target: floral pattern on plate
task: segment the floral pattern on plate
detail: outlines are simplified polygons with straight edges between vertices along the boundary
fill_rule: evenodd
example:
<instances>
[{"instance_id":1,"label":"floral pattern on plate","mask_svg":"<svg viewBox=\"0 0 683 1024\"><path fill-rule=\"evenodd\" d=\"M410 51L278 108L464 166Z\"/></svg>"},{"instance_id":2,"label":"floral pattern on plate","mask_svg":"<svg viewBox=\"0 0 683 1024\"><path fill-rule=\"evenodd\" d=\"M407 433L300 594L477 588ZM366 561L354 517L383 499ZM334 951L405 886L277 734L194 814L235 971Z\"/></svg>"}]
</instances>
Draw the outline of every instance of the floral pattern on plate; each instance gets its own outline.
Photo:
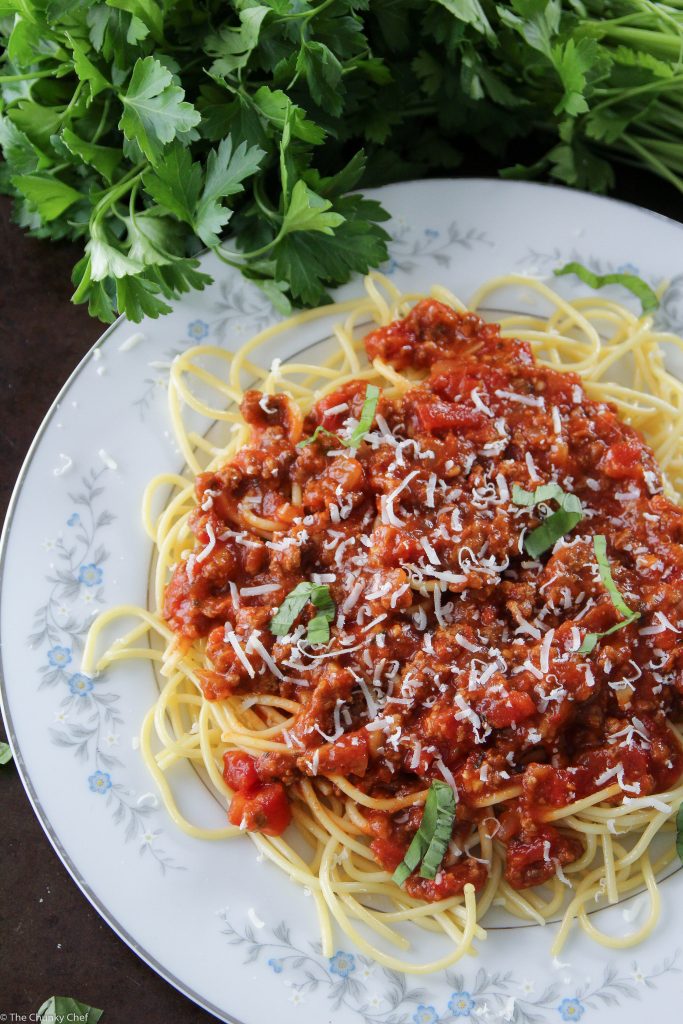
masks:
<instances>
[{"instance_id":1,"label":"floral pattern on plate","mask_svg":"<svg viewBox=\"0 0 683 1024\"><path fill-rule=\"evenodd\" d=\"M53 688L61 695L49 734L53 745L70 750L86 767L85 782L91 792L105 799L114 823L123 827L124 842L137 841L140 854L150 855L163 871L181 866L159 846L160 829L153 829L150 824L158 807L158 800L151 793L136 797L129 788L116 780L116 772L125 765L116 752L120 742L119 728L124 722L118 694L109 689L107 672L93 678L80 671L80 660L86 635L93 617L105 606L105 566L110 554L102 539L102 533L116 518L103 504L108 467L88 471L82 478L79 489L68 492L74 510L66 520L66 532L42 544L54 559L45 580L48 584L45 602L36 610L33 631L28 638L30 647L44 652L45 660L40 667L40 688Z\"/></svg>"},{"instance_id":2,"label":"floral pattern on plate","mask_svg":"<svg viewBox=\"0 0 683 1024\"><path fill-rule=\"evenodd\" d=\"M322 956L319 943L310 942L307 949L293 943L288 925L281 921L265 938L258 938L252 924L247 924L240 930L231 922L227 910L218 914L222 922L221 931L231 945L243 948L245 965L263 960L289 991L289 1002L300 1004L310 999L323 1012L346 1008L366 1024L450 1024L465 1019L483 1024L510 1022L514 1024L551 1024L560 1021L597 1020L601 1008L620 1006L630 1000L640 1000L643 988L656 988L659 981L669 975L680 974L680 949L645 972L634 962L627 973L610 963L604 965L600 982L585 981L572 987L570 978L549 982L537 994L535 982L520 978L514 971L490 971L483 967L464 973L451 969L444 972L450 993L444 1005L431 1002L429 988L425 987L422 979L382 967L363 955L338 949L329 960ZM555 961L555 971L567 966Z\"/></svg>"}]
</instances>

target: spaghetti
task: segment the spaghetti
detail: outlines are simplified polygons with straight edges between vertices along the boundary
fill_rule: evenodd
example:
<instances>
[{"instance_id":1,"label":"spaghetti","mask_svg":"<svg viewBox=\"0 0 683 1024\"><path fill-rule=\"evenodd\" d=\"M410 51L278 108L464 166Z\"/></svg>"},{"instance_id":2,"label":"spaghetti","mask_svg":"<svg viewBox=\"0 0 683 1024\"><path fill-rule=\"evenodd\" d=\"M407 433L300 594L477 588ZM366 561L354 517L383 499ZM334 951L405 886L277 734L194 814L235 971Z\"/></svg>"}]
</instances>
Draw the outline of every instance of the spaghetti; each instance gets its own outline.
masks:
<instances>
[{"instance_id":1,"label":"spaghetti","mask_svg":"<svg viewBox=\"0 0 683 1024\"><path fill-rule=\"evenodd\" d=\"M480 921L494 902L521 919L541 923L564 913L552 951L558 953L573 922L602 944L618 948L643 940L660 914L656 875L675 858L671 821L683 799L683 749L676 726L683 683L681 576L683 572L683 510L672 502L683 493L683 385L665 369L664 349L683 342L610 300L592 297L568 301L539 281L509 276L485 284L467 308L447 290L435 286L429 299L399 293L388 279L370 274L365 297L307 313L262 332L233 354L205 344L179 355L171 370L169 410L191 476L164 474L150 483L142 518L156 548L153 612L128 605L103 613L92 626L84 655L84 671L100 671L114 661L146 657L158 665L164 687L143 724L141 749L173 820L190 835L215 840L247 833L262 853L313 893L326 954L332 951L332 919L366 953L387 967L422 974L452 965L486 935ZM190 824L179 812L166 773L180 761L199 766L229 810L230 824L213 832ZM337 314L346 318L334 331L335 351L322 365L294 361L258 366L258 349L292 327ZM596 899L612 903L644 885L651 900L645 925L620 938L601 933L587 914ZM490 326L476 316L500 289L517 285L534 290L550 310L547 316L513 314ZM407 920L447 937L447 949L437 962L417 963L385 951L410 947L399 926ZM450 834L428 851L434 828L409 866L404 859L432 811L429 795L440 785L453 791L434 827ZM134 629L98 656L99 639L113 620L137 618ZM226 444L186 426L186 410L230 430ZM283 837L290 823L308 852ZM172 492L156 516L157 493Z\"/></svg>"}]
</instances>

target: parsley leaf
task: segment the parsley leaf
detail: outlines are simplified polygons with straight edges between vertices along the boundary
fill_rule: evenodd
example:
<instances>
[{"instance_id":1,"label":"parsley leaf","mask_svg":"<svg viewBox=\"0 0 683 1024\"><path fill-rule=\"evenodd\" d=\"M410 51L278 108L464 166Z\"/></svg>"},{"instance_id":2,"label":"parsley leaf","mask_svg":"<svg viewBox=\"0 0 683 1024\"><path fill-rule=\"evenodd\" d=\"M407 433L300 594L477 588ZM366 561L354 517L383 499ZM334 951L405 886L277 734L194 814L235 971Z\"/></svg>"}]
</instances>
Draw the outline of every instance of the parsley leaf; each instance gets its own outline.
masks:
<instances>
[{"instance_id":1,"label":"parsley leaf","mask_svg":"<svg viewBox=\"0 0 683 1024\"><path fill-rule=\"evenodd\" d=\"M230 218L231 212L221 205L219 200L241 193L244 189L243 181L257 172L264 154L258 147L248 147L245 141L233 150L232 139L229 137L221 142L217 150L212 150L207 158L204 186L196 208L193 224L196 234L208 245L217 245L219 240L216 234L223 228Z\"/></svg>"},{"instance_id":2,"label":"parsley leaf","mask_svg":"<svg viewBox=\"0 0 683 1024\"><path fill-rule=\"evenodd\" d=\"M283 220L282 229L282 235L298 232L316 231L328 235L333 235L333 230L344 222L344 216L334 212L330 212L332 205L330 201L322 198L310 189L303 180L298 180L294 186L289 204Z\"/></svg>"},{"instance_id":3,"label":"parsley leaf","mask_svg":"<svg viewBox=\"0 0 683 1024\"><path fill-rule=\"evenodd\" d=\"M82 162L89 165L101 174L107 183L111 183L116 171L123 159L123 153L116 148L96 144L80 137L66 126L61 133L61 138L69 151ZM84 198L79 193L79 199Z\"/></svg>"},{"instance_id":4,"label":"parsley leaf","mask_svg":"<svg viewBox=\"0 0 683 1024\"><path fill-rule=\"evenodd\" d=\"M12 760L12 752L9 744L3 741L0 741L0 765L5 765Z\"/></svg>"},{"instance_id":5,"label":"parsley leaf","mask_svg":"<svg viewBox=\"0 0 683 1024\"><path fill-rule=\"evenodd\" d=\"M199 123L200 115L190 103L184 101L185 91L173 82L173 74L158 59L149 56L137 60L126 92L120 97L125 109L118 125L128 140L136 142L152 164L158 163L163 153L164 146L172 141L182 132L187 132Z\"/></svg>"},{"instance_id":6,"label":"parsley leaf","mask_svg":"<svg viewBox=\"0 0 683 1024\"><path fill-rule=\"evenodd\" d=\"M72 37L68 36L69 43L72 49L74 69L80 81L89 83L90 94L93 99L101 92L112 87L109 82L87 55L85 47Z\"/></svg>"},{"instance_id":7,"label":"parsley leaf","mask_svg":"<svg viewBox=\"0 0 683 1024\"><path fill-rule=\"evenodd\" d=\"M680 103L678 13L663 18L655 5L626 0L618 18L605 18L601 0L514 0L510 5L471 0L440 0L421 6L413 0L240 0L221 5L135 0L5 0L0 26L3 59L0 74L0 189L13 197L15 222L36 237L81 243L87 256L74 267L74 302L86 302L91 313L109 322L119 311L133 318L164 313L184 290L205 285L207 277L188 264L205 245L243 273L284 313L291 305L327 302L331 290L387 260L386 212L378 202L349 192L456 168L464 155L513 176L546 177L601 193L613 187L617 161L636 163L683 190L683 147L675 111ZM587 283L617 282L631 288L648 311L655 308L654 292L633 275L593 275ZM509 167L520 150L533 154L528 167ZM142 217L161 221L153 239L150 224L134 225ZM437 266L446 257L436 248L431 254Z\"/></svg>"},{"instance_id":8,"label":"parsley leaf","mask_svg":"<svg viewBox=\"0 0 683 1024\"><path fill-rule=\"evenodd\" d=\"M103 1014L103 1011L69 997L57 996L52 996L41 1005L37 1012L37 1018L49 1024L59 1021L68 1021L77 1020L89 1024L97 1024Z\"/></svg>"},{"instance_id":9,"label":"parsley leaf","mask_svg":"<svg viewBox=\"0 0 683 1024\"><path fill-rule=\"evenodd\" d=\"M81 193L54 176L31 174L32 175L13 176L11 180L13 185L20 191L37 211L43 221L47 223L59 217L71 206L82 199Z\"/></svg>"},{"instance_id":10,"label":"parsley leaf","mask_svg":"<svg viewBox=\"0 0 683 1024\"><path fill-rule=\"evenodd\" d=\"M574 274L592 288L599 289L607 285L615 284L623 286L635 296L640 301L643 314L657 308L659 304L657 296L651 287L641 278L635 274L625 273L596 274L578 262L571 262L560 268L555 270L554 275L559 276Z\"/></svg>"}]
</instances>

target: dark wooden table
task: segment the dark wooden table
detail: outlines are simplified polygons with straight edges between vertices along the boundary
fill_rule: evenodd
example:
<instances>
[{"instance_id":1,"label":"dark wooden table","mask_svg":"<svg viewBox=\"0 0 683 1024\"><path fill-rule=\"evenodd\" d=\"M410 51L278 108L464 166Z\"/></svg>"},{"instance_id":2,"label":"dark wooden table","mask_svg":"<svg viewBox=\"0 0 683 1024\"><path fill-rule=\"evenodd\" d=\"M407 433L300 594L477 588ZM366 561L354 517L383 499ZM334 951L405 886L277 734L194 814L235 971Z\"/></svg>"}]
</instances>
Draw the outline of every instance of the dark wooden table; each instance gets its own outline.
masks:
<instances>
[{"instance_id":1,"label":"dark wooden table","mask_svg":"<svg viewBox=\"0 0 683 1024\"><path fill-rule=\"evenodd\" d=\"M205 1024L216 1019L195 1006L154 973L103 922L78 889L55 854L32 811L14 767L0 768L0 801L2 829L0 844L0 1013L32 1013L52 994L69 995L105 1010L103 1024ZM70 269L80 255L77 247L49 244L28 238L9 221L9 201L0 198L0 248L3 270L0 286L0 340L4 368L0 384L0 510L3 514L27 449L47 409L73 368L102 332L102 325L89 318L85 308L71 305ZM624 170L620 174L617 196L683 220L683 199L673 188L646 175Z\"/></svg>"}]
</instances>

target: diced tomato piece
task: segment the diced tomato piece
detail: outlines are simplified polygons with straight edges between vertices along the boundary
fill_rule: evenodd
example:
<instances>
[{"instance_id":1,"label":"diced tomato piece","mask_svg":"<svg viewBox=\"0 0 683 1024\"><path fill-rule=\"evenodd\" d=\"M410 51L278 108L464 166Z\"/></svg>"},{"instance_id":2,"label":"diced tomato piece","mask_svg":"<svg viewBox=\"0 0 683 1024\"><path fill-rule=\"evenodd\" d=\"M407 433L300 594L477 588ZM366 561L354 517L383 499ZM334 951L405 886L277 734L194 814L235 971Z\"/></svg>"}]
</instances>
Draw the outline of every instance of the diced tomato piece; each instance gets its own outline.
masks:
<instances>
[{"instance_id":1,"label":"diced tomato piece","mask_svg":"<svg viewBox=\"0 0 683 1024\"><path fill-rule=\"evenodd\" d=\"M450 429L461 430L469 428L481 429L485 425L486 420L483 414L477 410L463 405L444 401L437 398L421 400L414 408L421 428L428 431L439 429Z\"/></svg>"},{"instance_id":2,"label":"diced tomato piece","mask_svg":"<svg viewBox=\"0 0 683 1024\"><path fill-rule=\"evenodd\" d=\"M506 843L514 836L518 835L521 830L521 819L519 806L516 803L503 810L498 819L500 826L496 834L496 838L501 842Z\"/></svg>"},{"instance_id":3,"label":"diced tomato piece","mask_svg":"<svg viewBox=\"0 0 683 1024\"><path fill-rule=\"evenodd\" d=\"M493 395L497 389L504 389L508 381L506 374L496 367L477 362L465 362L461 359L456 362L448 360L439 361L432 366L432 374L429 380L429 388L438 396L451 402L466 402L475 412L472 402L472 390L484 388L484 395Z\"/></svg>"},{"instance_id":4,"label":"diced tomato piece","mask_svg":"<svg viewBox=\"0 0 683 1024\"><path fill-rule=\"evenodd\" d=\"M224 699L232 695L235 687L236 681L231 681L224 676L214 671L208 670L199 670L197 674L205 699L211 701Z\"/></svg>"},{"instance_id":5,"label":"diced tomato piece","mask_svg":"<svg viewBox=\"0 0 683 1024\"><path fill-rule=\"evenodd\" d=\"M522 780L525 806L533 811L535 809L542 810L548 807L559 807L564 806L576 799L576 774L569 774L565 769L560 769L544 764L531 764L526 767Z\"/></svg>"},{"instance_id":6,"label":"diced tomato piece","mask_svg":"<svg viewBox=\"0 0 683 1024\"><path fill-rule=\"evenodd\" d=\"M500 699L486 698L482 703L482 710L491 728L500 729L507 728L527 718L536 713L536 707L532 698L526 692L513 690L508 693L507 697Z\"/></svg>"},{"instance_id":7,"label":"diced tomato piece","mask_svg":"<svg viewBox=\"0 0 683 1024\"><path fill-rule=\"evenodd\" d=\"M223 758L223 776L226 784L236 792L252 793L261 786L261 782L257 772L254 758L242 751L224 751Z\"/></svg>"},{"instance_id":8,"label":"diced tomato piece","mask_svg":"<svg viewBox=\"0 0 683 1024\"><path fill-rule=\"evenodd\" d=\"M401 566L405 563L416 561L424 551L419 542L418 538L407 532L393 526L385 525L379 525L374 532L373 538L374 542L371 551L372 564L384 566Z\"/></svg>"},{"instance_id":9,"label":"diced tomato piece","mask_svg":"<svg viewBox=\"0 0 683 1024\"><path fill-rule=\"evenodd\" d=\"M512 839L507 847L506 856L505 878L516 890L542 884L556 874L557 864L563 867L579 858L583 852L583 846L579 840L561 834L555 829L549 826L538 830L531 838Z\"/></svg>"},{"instance_id":10,"label":"diced tomato piece","mask_svg":"<svg viewBox=\"0 0 683 1024\"><path fill-rule=\"evenodd\" d=\"M375 858L384 869L393 873L403 859L407 846L386 838L378 837L373 840L370 847Z\"/></svg>"},{"instance_id":11,"label":"diced tomato piece","mask_svg":"<svg viewBox=\"0 0 683 1024\"><path fill-rule=\"evenodd\" d=\"M615 443L608 448L601 461L600 468L607 476L617 479L628 478L637 479L642 476L642 468L643 446L636 438Z\"/></svg>"},{"instance_id":12,"label":"diced tomato piece","mask_svg":"<svg viewBox=\"0 0 683 1024\"><path fill-rule=\"evenodd\" d=\"M263 786L251 795L243 791L237 792L231 802L228 814L229 823L250 831L272 836L280 836L291 823L291 810L284 786L280 783L272 783Z\"/></svg>"},{"instance_id":13,"label":"diced tomato piece","mask_svg":"<svg viewBox=\"0 0 683 1024\"><path fill-rule=\"evenodd\" d=\"M411 876L405 882L405 891L414 898L421 899L427 902L436 902L462 892L466 884L471 883L477 891L481 890L485 884L488 873L487 866L470 858L464 862L438 872L434 880L421 878L418 873Z\"/></svg>"},{"instance_id":14,"label":"diced tomato piece","mask_svg":"<svg viewBox=\"0 0 683 1024\"><path fill-rule=\"evenodd\" d=\"M363 381L349 381L336 391L323 397L313 407L310 414L311 419L317 424L321 424L327 429L333 432L337 431L349 417L359 418L366 395L367 383ZM348 409L331 413L327 411L346 404Z\"/></svg>"},{"instance_id":15,"label":"diced tomato piece","mask_svg":"<svg viewBox=\"0 0 683 1024\"><path fill-rule=\"evenodd\" d=\"M335 742L318 748L317 769L318 773L336 773L344 776L351 775L363 776L368 768L368 742L366 730L359 730L345 735ZM311 762L311 753L306 756L306 762Z\"/></svg>"}]
</instances>

